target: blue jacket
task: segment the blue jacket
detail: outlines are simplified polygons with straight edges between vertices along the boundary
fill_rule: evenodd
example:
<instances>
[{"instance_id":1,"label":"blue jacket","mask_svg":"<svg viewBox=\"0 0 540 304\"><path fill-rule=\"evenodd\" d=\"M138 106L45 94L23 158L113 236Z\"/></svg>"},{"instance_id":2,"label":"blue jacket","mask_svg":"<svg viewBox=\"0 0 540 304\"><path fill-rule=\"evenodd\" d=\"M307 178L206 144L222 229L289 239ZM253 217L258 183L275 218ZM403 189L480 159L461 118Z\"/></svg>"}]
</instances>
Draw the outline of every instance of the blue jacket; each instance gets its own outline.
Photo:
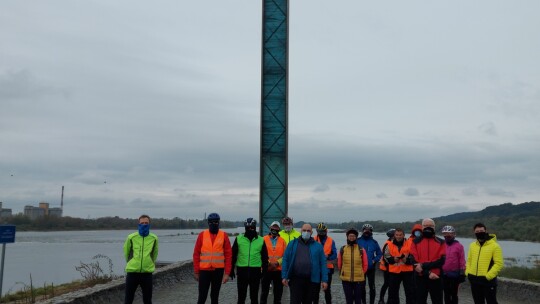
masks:
<instances>
[{"instance_id":1,"label":"blue jacket","mask_svg":"<svg viewBox=\"0 0 540 304\"><path fill-rule=\"evenodd\" d=\"M368 237L367 237L363 235L361 237L357 239L357 241L358 245L365 249L368 259L368 269L372 269L376 266L374 265L381 260L382 254L381 248L376 240L374 240L372 236Z\"/></svg>"},{"instance_id":2,"label":"blue jacket","mask_svg":"<svg viewBox=\"0 0 540 304\"><path fill-rule=\"evenodd\" d=\"M316 283L320 283L321 281L327 283L328 281L328 269L326 266L326 257L324 253L323 246L312 238L308 240L311 262L311 282ZM301 238L297 238L291 241L290 241L286 248L282 261L282 279L289 279L293 271L294 264L298 243Z\"/></svg>"}]
</instances>

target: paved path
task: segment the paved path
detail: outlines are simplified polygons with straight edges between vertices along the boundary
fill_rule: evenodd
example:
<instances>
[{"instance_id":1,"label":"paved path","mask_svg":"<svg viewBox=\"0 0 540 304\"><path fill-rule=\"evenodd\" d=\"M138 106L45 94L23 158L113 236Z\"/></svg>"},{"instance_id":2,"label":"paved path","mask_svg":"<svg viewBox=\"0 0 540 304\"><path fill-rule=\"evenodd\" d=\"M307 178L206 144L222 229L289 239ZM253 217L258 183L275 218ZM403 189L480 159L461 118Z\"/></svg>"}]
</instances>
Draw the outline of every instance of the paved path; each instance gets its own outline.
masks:
<instances>
[{"instance_id":1,"label":"paved path","mask_svg":"<svg viewBox=\"0 0 540 304\"><path fill-rule=\"evenodd\" d=\"M153 303L162 304L177 303L188 304L197 302L198 288L197 282L195 280L181 283L166 289L158 289L154 291ZM237 303L237 289L236 280L222 285L220 293L220 303L227 304L233 304ZM334 275L332 285L333 303L340 304L345 303L344 294L339 276ZM460 288L460 304L473 304L469 285L465 283ZM499 303L510 304L520 304L517 301L499 296ZM376 278L377 295L382 284L382 274L377 271ZM282 299L282 303L289 303L289 292L287 287L285 287ZM401 303L405 303L403 291L401 287ZM324 304L324 295L321 291L320 302ZM273 303L272 292L268 299L268 303ZM139 297L134 303L141 304L142 302ZM246 303L251 303L249 299L249 291ZM210 303L209 296L206 303ZM428 303L432 302L428 298Z\"/></svg>"}]
</instances>

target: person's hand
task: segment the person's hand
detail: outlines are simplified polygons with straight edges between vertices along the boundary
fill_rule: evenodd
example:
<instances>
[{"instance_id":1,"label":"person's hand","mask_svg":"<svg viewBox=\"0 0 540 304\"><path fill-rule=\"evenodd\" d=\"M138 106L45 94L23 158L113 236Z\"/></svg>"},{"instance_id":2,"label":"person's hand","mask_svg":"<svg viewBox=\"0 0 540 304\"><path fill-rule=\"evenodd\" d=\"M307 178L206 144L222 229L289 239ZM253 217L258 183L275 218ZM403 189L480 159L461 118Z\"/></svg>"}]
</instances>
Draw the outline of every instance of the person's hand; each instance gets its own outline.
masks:
<instances>
[{"instance_id":1,"label":"person's hand","mask_svg":"<svg viewBox=\"0 0 540 304\"><path fill-rule=\"evenodd\" d=\"M199 273L194 273L194 277L196 281L199 281Z\"/></svg>"},{"instance_id":2,"label":"person's hand","mask_svg":"<svg viewBox=\"0 0 540 304\"><path fill-rule=\"evenodd\" d=\"M423 270L422 265L423 264L418 263L417 265L416 263L415 270L416 271L419 273L422 273Z\"/></svg>"},{"instance_id":3,"label":"person's hand","mask_svg":"<svg viewBox=\"0 0 540 304\"><path fill-rule=\"evenodd\" d=\"M394 257L394 261L395 263L399 263L400 259L399 257Z\"/></svg>"},{"instance_id":4,"label":"person's hand","mask_svg":"<svg viewBox=\"0 0 540 304\"><path fill-rule=\"evenodd\" d=\"M321 288L323 291L327 290L328 286L328 283L324 282L321 283Z\"/></svg>"},{"instance_id":5,"label":"person's hand","mask_svg":"<svg viewBox=\"0 0 540 304\"><path fill-rule=\"evenodd\" d=\"M436 274L432 272L430 272L429 275L429 279L434 280L439 279L439 276Z\"/></svg>"},{"instance_id":6,"label":"person's hand","mask_svg":"<svg viewBox=\"0 0 540 304\"><path fill-rule=\"evenodd\" d=\"M224 273L222 280L222 284L223 284L227 283L229 279L229 275L225 274Z\"/></svg>"},{"instance_id":7,"label":"person's hand","mask_svg":"<svg viewBox=\"0 0 540 304\"><path fill-rule=\"evenodd\" d=\"M287 287L289 286L288 281L287 279L282 279L282 284Z\"/></svg>"},{"instance_id":8,"label":"person's hand","mask_svg":"<svg viewBox=\"0 0 540 304\"><path fill-rule=\"evenodd\" d=\"M231 270L230 274L229 275L230 280L234 280L235 276L235 274L234 270Z\"/></svg>"}]
</instances>

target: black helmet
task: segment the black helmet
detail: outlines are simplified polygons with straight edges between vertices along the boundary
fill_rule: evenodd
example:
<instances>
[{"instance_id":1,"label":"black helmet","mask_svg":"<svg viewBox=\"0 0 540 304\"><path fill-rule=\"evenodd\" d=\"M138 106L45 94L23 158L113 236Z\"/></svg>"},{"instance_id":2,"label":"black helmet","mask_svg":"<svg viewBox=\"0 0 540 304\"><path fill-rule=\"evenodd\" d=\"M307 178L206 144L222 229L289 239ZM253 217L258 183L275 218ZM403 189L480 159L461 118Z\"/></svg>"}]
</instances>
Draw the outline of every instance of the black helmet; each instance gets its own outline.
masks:
<instances>
[{"instance_id":1,"label":"black helmet","mask_svg":"<svg viewBox=\"0 0 540 304\"><path fill-rule=\"evenodd\" d=\"M327 230L327 226L322 222L318 224L316 230L319 231L325 231Z\"/></svg>"},{"instance_id":2,"label":"black helmet","mask_svg":"<svg viewBox=\"0 0 540 304\"><path fill-rule=\"evenodd\" d=\"M220 221L220 217L219 214L215 213L210 213L207 218L208 222L215 221Z\"/></svg>"},{"instance_id":3,"label":"black helmet","mask_svg":"<svg viewBox=\"0 0 540 304\"><path fill-rule=\"evenodd\" d=\"M250 217L251 218L247 218L244 223L244 227L246 228L251 227L256 228L257 224L257 221Z\"/></svg>"},{"instance_id":4,"label":"black helmet","mask_svg":"<svg viewBox=\"0 0 540 304\"><path fill-rule=\"evenodd\" d=\"M346 236L347 236L352 233L356 235L357 238L359 233L358 230L356 228L352 227L350 229L349 227L346 231Z\"/></svg>"},{"instance_id":5,"label":"black helmet","mask_svg":"<svg viewBox=\"0 0 540 304\"><path fill-rule=\"evenodd\" d=\"M282 224L285 225L291 225L293 224L293 220L290 217L286 216L288 217L284 217L282 220Z\"/></svg>"},{"instance_id":6,"label":"black helmet","mask_svg":"<svg viewBox=\"0 0 540 304\"><path fill-rule=\"evenodd\" d=\"M394 237L395 231L395 229L393 228L391 229L389 229L386 233L386 235L389 237L387 238L391 238Z\"/></svg>"}]
</instances>

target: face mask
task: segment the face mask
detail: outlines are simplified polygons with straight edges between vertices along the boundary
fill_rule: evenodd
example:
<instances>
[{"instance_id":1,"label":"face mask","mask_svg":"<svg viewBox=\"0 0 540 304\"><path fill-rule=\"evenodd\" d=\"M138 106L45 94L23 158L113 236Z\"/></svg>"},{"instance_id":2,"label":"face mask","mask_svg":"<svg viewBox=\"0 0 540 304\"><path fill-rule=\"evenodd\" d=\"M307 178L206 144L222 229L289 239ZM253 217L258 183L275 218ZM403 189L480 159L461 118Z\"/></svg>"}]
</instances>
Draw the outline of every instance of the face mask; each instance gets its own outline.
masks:
<instances>
[{"instance_id":1,"label":"face mask","mask_svg":"<svg viewBox=\"0 0 540 304\"><path fill-rule=\"evenodd\" d=\"M302 239L306 240L305 241L309 240L311 236L311 232L306 231L302 231L301 236L302 234Z\"/></svg>"},{"instance_id":2,"label":"face mask","mask_svg":"<svg viewBox=\"0 0 540 304\"><path fill-rule=\"evenodd\" d=\"M257 235L257 231L256 230L246 229L246 231L244 235L248 238L252 239L253 238Z\"/></svg>"},{"instance_id":3,"label":"face mask","mask_svg":"<svg viewBox=\"0 0 540 304\"><path fill-rule=\"evenodd\" d=\"M209 229L210 233L215 234L219 231L219 222L212 222L210 223L209 224Z\"/></svg>"},{"instance_id":4,"label":"face mask","mask_svg":"<svg viewBox=\"0 0 540 304\"><path fill-rule=\"evenodd\" d=\"M140 235L144 237L148 236L149 232L150 226L149 224L140 224L138 225L138 229L139 235Z\"/></svg>"},{"instance_id":5,"label":"face mask","mask_svg":"<svg viewBox=\"0 0 540 304\"><path fill-rule=\"evenodd\" d=\"M271 229L270 234L273 236L277 236L279 234L279 230Z\"/></svg>"},{"instance_id":6,"label":"face mask","mask_svg":"<svg viewBox=\"0 0 540 304\"><path fill-rule=\"evenodd\" d=\"M317 231L317 235L322 238L325 238L327 236L327 232L325 231Z\"/></svg>"},{"instance_id":7,"label":"face mask","mask_svg":"<svg viewBox=\"0 0 540 304\"><path fill-rule=\"evenodd\" d=\"M420 237L422 234L422 232L417 230L417 231L414 232L414 236L416 237Z\"/></svg>"},{"instance_id":8,"label":"face mask","mask_svg":"<svg viewBox=\"0 0 540 304\"><path fill-rule=\"evenodd\" d=\"M481 242L486 240L487 238L487 232L477 232L479 233L475 233L475 235L477 239L477 240Z\"/></svg>"},{"instance_id":9,"label":"face mask","mask_svg":"<svg viewBox=\"0 0 540 304\"><path fill-rule=\"evenodd\" d=\"M365 231L367 232L363 232L363 236L370 237L373 235L371 231Z\"/></svg>"},{"instance_id":10,"label":"face mask","mask_svg":"<svg viewBox=\"0 0 540 304\"><path fill-rule=\"evenodd\" d=\"M445 242L449 245L453 243L455 238L451 236L444 236L445 240Z\"/></svg>"},{"instance_id":11,"label":"face mask","mask_svg":"<svg viewBox=\"0 0 540 304\"><path fill-rule=\"evenodd\" d=\"M351 246L357 243L356 240L352 241L351 241L347 239L347 244Z\"/></svg>"},{"instance_id":12,"label":"face mask","mask_svg":"<svg viewBox=\"0 0 540 304\"><path fill-rule=\"evenodd\" d=\"M290 232L292 229L292 225L286 225L285 224L284 229L286 232Z\"/></svg>"},{"instance_id":13,"label":"face mask","mask_svg":"<svg viewBox=\"0 0 540 304\"><path fill-rule=\"evenodd\" d=\"M423 233L422 233L425 238L432 238L434 236L435 232L434 233L434 228L428 227L427 227L423 229Z\"/></svg>"}]
</instances>

